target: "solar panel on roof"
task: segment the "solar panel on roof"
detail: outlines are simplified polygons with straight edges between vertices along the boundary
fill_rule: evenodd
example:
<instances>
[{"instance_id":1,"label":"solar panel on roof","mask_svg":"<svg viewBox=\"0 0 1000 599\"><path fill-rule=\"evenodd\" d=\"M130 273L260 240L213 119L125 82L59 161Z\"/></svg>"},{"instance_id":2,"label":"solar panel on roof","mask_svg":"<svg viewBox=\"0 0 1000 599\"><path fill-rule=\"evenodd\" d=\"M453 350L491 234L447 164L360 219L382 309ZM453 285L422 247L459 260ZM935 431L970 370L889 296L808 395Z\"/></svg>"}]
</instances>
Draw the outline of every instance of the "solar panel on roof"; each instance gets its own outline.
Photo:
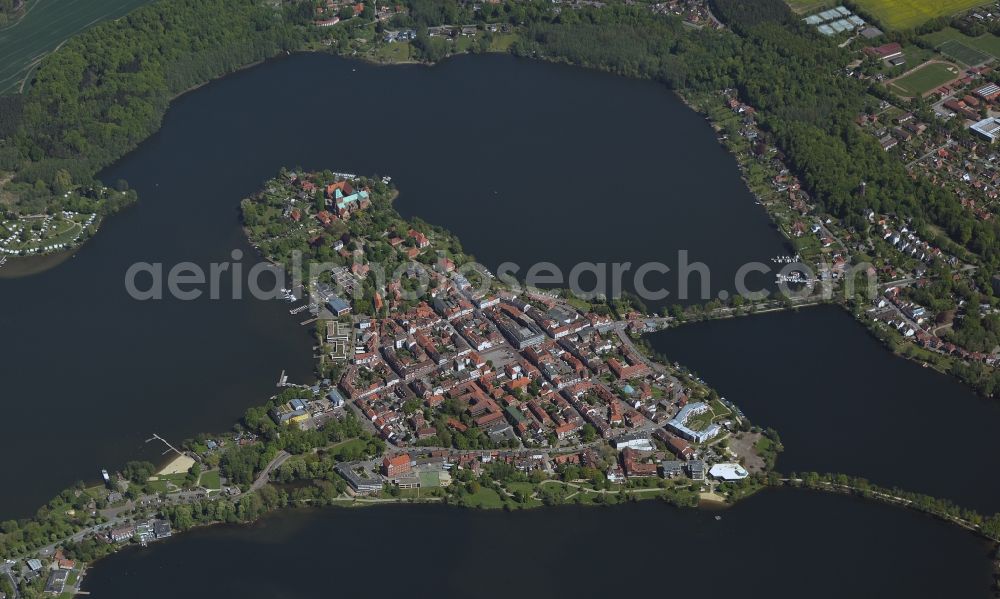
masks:
<instances>
[{"instance_id":1,"label":"solar panel on roof","mask_svg":"<svg viewBox=\"0 0 1000 599\"><path fill-rule=\"evenodd\" d=\"M991 83L978 89L974 92L981 95L986 96L1000 92L1000 86Z\"/></svg>"}]
</instances>

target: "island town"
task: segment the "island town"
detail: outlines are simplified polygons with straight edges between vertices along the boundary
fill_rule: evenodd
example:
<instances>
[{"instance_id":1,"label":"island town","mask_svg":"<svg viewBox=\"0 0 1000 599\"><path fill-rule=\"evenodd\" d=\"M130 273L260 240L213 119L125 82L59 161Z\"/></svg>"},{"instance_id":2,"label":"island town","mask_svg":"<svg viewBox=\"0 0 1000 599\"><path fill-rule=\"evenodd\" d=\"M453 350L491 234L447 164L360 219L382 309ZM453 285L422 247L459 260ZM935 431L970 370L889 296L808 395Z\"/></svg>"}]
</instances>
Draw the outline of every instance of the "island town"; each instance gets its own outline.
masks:
<instances>
[{"instance_id":1,"label":"island town","mask_svg":"<svg viewBox=\"0 0 1000 599\"><path fill-rule=\"evenodd\" d=\"M437 502L473 508L518 509L566 504L601 505L655 498L679 506L728 505L768 485L791 484L844 492L864 489L867 496L904 504L912 501L843 477L780 478L772 469L782 444L776 432L755 427L739 408L686 369L650 352L641 335L681 321L690 314L647 315L628 299L582 298L559 289L535 289L500 280L465 254L458 239L444 229L401 218L391 206L397 193L389 177L361 177L347 173L284 170L241 204L246 234L265 258L288 269L301 259L324 266L298 289L286 289L275 301L288 302L290 313L313 331L317 381L300 385L282 375L269 402L249 409L231 433L199 436L176 447L154 433L149 442L165 444L171 460L159 471L149 462L131 462L96 486L76 485L44 507L45 534L10 523L0 575L11 596L71 596L79 591L88 563L124 546L145 546L196 526L224 522L251 522L274 508L296 505L364 506L400 502ZM974 531L992 525L964 512L946 517ZM731 315L741 310L731 306L701 313L706 317ZM816 231L838 236L841 231L821 221ZM400 273L381 281L381 271Z\"/></svg>"},{"instance_id":2,"label":"island town","mask_svg":"<svg viewBox=\"0 0 1000 599\"><path fill-rule=\"evenodd\" d=\"M756 429L738 407L682 368L651 357L638 335L663 326L666 319L642 315L626 301L570 300L553 291L513 289L494 280L488 271L464 268L472 262L449 232L400 217L390 206L396 193L388 178L365 178L343 173L284 171L242 205L247 234L264 255L280 265L300 250L332 266L308 282L305 300L285 290L293 315L308 311L315 332L318 381L300 385L281 377L278 391L265 405L251 408L232 434L200 436L175 447L155 434L149 442L165 444L173 459L162 471L145 462L132 462L96 486L77 485L46 508L61 513L64 537L37 539L23 529L20 543L6 545L2 573L13 586L59 596L78 591L84 563L126 544L146 545L201 523L251 520L279 504L354 505L400 501L436 501L471 507L516 509L566 503L599 504L658 497L683 506L734 501L760 487L781 446L776 432ZM377 258L381 264L402 263L402 277L376 289L372 263ZM428 282L428 295L409 300L406 291L422 275ZM489 291L477 292L471 280L490 279Z\"/></svg>"},{"instance_id":3,"label":"island town","mask_svg":"<svg viewBox=\"0 0 1000 599\"><path fill-rule=\"evenodd\" d=\"M284 264L292 247L302 249L334 266L312 282L307 309L314 315L321 383L307 388L292 386L271 400L268 414L277 426L315 429L332 418L352 417L385 446L384 455L337 464L352 494L381 493L387 484L402 490L450 486L452 466L479 474L484 464L503 463L519 472L552 475L565 465L590 468L598 479L616 484L639 478L706 480L706 497L716 498L713 481L736 481L767 468L758 446L773 450L734 405L682 370L649 359L631 336L662 325L662 319L645 317L626 305L572 303L556 293L533 290L516 292L498 283L490 272L472 263L453 236L443 230L402 220L391 208L391 178L366 179L340 173L284 172L242 205L249 236L267 257ZM379 289L371 267L377 257L380 268L403 273ZM427 278L428 296L408 298L406 290L422 276ZM490 281L487 291L469 280Z\"/></svg>"},{"instance_id":4,"label":"island town","mask_svg":"<svg viewBox=\"0 0 1000 599\"><path fill-rule=\"evenodd\" d=\"M403 501L436 501L471 507L513 509L565 503L599 504L658 497L682 505L734 501L764 484L781 444L776 433L753 426L739 408L680 366L649 354L640 335L684 320L750 313L766 304L736 302L650 314L628 300L581 299L558 290L514 289L482 269L466 268L472 261L451 233L425 223L404 221L390 206L395 192L388 177L361 177L348 173L284 170L241 205L247 236L267 259L289 268L296 253L332 267L285 296L314 332L318 382L306 386L279 380L282 389L264 406L250 409L234 434L205 436L184 443L181 453L191 464L179 471L133 468L111 476L105 485L73 488L55 500L64 536L13 544L1 573L11 582L11 597L22 587L66 595L78 590L85 563L127 544L144 545L203 523L252 521L271 508L288 505L363 505ZM875 296L848 297L848 306L890 342L923 350L909 355L953 372L970 362L992 369L995 354L963 348L914 295L948 274L954 306L968 310L960 295L986 289L969 254L891 213L868 213L864 227L879 234L867 237L817 208L756 121L754 108L729 89L716 95L686 99L713 119L723 143L736 154L749 186L793 244L797 255L774 260L812 266L818 282L844 283L852 265L868 263L882 281ZM94 222L68 211L57 218L42 217L33 233L12 232L6 243L42 243L56 222ZM429 290L424 298L408 299L424 279ZM380 285L377 270L403 274ZM992 306L976 303L982 317L992 315ZM491 282L489 292L479 293L483 279Z\"/></svg>"},{"instance_id":5,"label":"island town","mask_svg":"<svg viewBox=\"0 0 1000 599\"><path fill-rule=\"evenodd\" d=\"M551 291L513 289L496 282L489 293L476 293L479 280L493 273L463 269L471 261L453 235L424 223L404 221L391 210L392 180L287 170L242 204L248 235L267 258L286 265L296 250L336 266L288 298L305 300L294 309L314 328L318 383L300 386L280 379L281 390L263 407L252 409L233 434L208 435L183 443L178 465L157 472L137 466L109 476L103 485L72 489L48 508L68 516L73 533L7 548L0 571L13 585L0 595L18 596L20 587L60 596L78 590L84 562L125 544L145 545L201 523L251 520L268 508L294 503L360 505L399 501L439 501L468 506L513 509L570 502L599 504L653 496L682 504L733 501L760 484L781 445L775 433L755 428L737 407L684 369L649 354L638 336L699 313L697 309L653 317L628 301L582 300ZM869 264L882 281L875 296L850 298L849 307L900 353L957 375L992 395L990 377L996 362L994 279L977 268L975 257L937 231L892 211L868 212L862 222L846 223L818 209L737 90L724 90L709 99L689 98L695 106L713 116L721 141L736 152L751 188L820 279L841 280L852 264ZM892 157L963 197L963 206L985 222L992 218L996 89L989 66L968 66L956 56L977 60L961 43L942 43L936 51L960 63L954 80L933 88L933 116L920 98L897 95L930 75L921 71L903 80L906 54L925 47L877 41L881 33L843 7L805 18L824 35L851 37L860 59L845 76L883 81L896 96L875 99L857 122ZM64 212L26 217L6 228L5 254L26 255L56 251L77 242L94 221L94 212ZM403 278L380 287L374 265L405 265ZM430 283L427 298L405 299L424 276ZM458 41L477 33L460 27L435 32ZM412 32L385 33L385 44L405 42ZM972 11L965 19L993 19L989 11ZM700 312L706 318L739 310Z\"/></svg>"}]
</instances>

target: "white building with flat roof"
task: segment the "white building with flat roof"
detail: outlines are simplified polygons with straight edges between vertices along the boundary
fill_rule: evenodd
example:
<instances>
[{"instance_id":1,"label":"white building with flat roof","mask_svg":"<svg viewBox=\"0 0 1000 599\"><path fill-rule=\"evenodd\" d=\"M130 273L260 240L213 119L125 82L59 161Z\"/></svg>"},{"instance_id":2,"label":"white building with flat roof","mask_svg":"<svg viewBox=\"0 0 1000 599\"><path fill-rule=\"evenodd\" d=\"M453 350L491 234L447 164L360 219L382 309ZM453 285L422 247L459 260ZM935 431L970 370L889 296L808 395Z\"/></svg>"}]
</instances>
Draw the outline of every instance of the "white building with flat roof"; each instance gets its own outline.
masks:
<instances>
[{"instance_id":1,"label":"white building with flat roof","mask_svg":"<svg viewBox=\"0 0 1000 599\"><path fill-rule=\"evenodd\" d=\"M708 474L713 478L727 481L740 480L746 478L749 474L745 468L739 464L735 463L720 463L712 466Z\"/></svg>"},{"instance_id":2,"label":"white building with flat roof","mask_svg":"<svg viewBox=\"0 0 1000 599\"><path fill-rule=\"evenodd\" d=\"M1000 134L1000 120L994 117L990 117L979 121L971 126L971 130L992 143Z\"/></svg>"}]
</instances>

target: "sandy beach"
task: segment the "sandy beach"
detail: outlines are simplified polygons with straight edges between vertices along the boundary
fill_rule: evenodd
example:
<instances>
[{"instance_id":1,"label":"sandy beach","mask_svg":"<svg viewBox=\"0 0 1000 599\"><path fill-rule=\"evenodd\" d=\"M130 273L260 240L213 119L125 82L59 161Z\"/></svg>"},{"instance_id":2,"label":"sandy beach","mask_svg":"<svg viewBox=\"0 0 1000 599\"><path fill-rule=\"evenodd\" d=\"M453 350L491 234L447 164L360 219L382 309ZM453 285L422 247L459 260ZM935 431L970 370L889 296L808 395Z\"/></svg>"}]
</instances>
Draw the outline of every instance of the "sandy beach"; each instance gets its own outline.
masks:
<instances>
[{"instance_id":1,"label":"sandy beach","mask_svg":"<svg viewBox=\"0 0 1000 599\"><path fill-rule=\"evenodd\" d=\"M157 476L188 473L187 472L195 462L193 459L185 455L179 455L175 458L162 469L157 472Z\"/></svg>"}]
</instances>

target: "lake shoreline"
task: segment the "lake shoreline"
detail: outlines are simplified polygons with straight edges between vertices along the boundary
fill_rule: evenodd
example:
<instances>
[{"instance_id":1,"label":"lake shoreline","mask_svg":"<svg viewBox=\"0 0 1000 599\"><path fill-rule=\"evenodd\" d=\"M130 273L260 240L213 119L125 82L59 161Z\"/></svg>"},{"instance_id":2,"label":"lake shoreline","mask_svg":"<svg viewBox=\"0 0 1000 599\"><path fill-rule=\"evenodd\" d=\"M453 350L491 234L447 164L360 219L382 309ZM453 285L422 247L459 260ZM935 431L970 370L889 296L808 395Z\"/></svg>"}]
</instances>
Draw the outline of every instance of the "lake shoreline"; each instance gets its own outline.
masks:
<instances>
[{"instance_id":1,"label":"lake shoreline","mask_svg":"<svg viewBox=\"0 0 1000 599\"><path fill-rule=\"evenodd\" d=\"M400 498L399 500L389 501L385 502L393 504L402 503L439 503L427 501L423 502L419 501L411 501L405 498ZM211 82L206 82L201 84L183 92L176 97L183 95L190 91L192 91L205 85ZM378 66L394 66L398 63L391 63L387 64L383 63L372 63ZM355 507L371 507L371 505L359 504ZM243 68L249 68L256 65L261 63L256 63L253 65L249 65ZM223 76L224 77L235 73L239 71L234 71L233 73L229 73ZM267 60L275 60L282 57L276 57ZM480 507L477 509L490 509L492 508ZM675 92L675 95L677 95L683 99L684 98ZM653 499L653 497L649 497L648 499ZM214 524L209 524L207 526L211 526ZM700 508L703 509L710 509L708 508ZM533 508L527 508L530 509L535 509ZM347 505L343 507L348 507ZM841 306L845 307L846 310L846 306ZM687 102L684 103L687 104Z\"/></svg>"},{"instance_id":2,"label":"lake shoreline","mask_svg":"<svg viewBox=\"0 0 1000 599\"><path fill-rule=\"evenodd\" d=\"M328 505L318 506L305 502L271 511L250 522L227 522L221 521L199 524L183 531L176 531L167 541L182 537L191 532L204 531L223 526L232 527L237 530L251 530L260 526L269 518L278 514L310 510L335 512L339 510L372 509L390 506L436 505L467 510L493 512L512 512L550 510L575 507L606 509L616 505L572 504L511 508L492 508L480 506L464 506L439 500L404 498L397 498L366 502L354 500L346 499L338 505ZM861 493L853 489L837 488L830 486L803 486L799 482L784 480L778 486L763 485L734 503L711 501L703 501L694 507L677 505L660 496L632 497L618 504L655 501L659 500L681 511L692 510L723 514L743 501L766 490L785 492L789 491L844 496L867 503L883 504L918 513L937 521L957 526L997 548L998 539L960 524L949 518L909 505L902 505L898 502ZM120 553L145 549L135 544L119 545L115 551L86 564L85 572L100 565L105 560ZM1000 571L1000 556L986 557L996 571ZM87 579L81 574L82 581ZM716 514L716 519L723 517Z\"/></svg>"}]
</instances>

